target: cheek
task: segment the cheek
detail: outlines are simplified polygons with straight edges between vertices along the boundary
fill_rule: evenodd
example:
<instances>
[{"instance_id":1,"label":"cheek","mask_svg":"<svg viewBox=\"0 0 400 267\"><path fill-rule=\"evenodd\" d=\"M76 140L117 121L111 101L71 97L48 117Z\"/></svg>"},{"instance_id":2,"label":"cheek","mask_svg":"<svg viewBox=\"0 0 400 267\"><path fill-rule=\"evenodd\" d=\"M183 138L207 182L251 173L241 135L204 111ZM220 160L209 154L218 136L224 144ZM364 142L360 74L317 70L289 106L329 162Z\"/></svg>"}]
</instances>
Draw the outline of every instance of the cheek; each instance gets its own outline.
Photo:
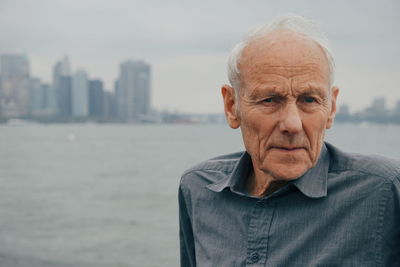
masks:
<instances>
[{"instance_id":1,"label":"cheek","mask_svg":"<svg viewBox=\"0 0 400 267\"><path fill-rule=\"evenodd\" d=\"M307 126L305 130L310 143L311 149L310 153L311 151L312 162L316 161L319 155L320 151L323 141L325 133L326 126L326 122L325 118L316 118L312 119L310 118L309 122L310 122Z\"/></svg>"},{"instance_id":2,"label":"cheek","mask_svg":"<svg viewBox=\"0 0 400 267\"><path fill-rule=\"evenodd\" d=\"M266 117L265 114L252 110L251 112L247 112L247 113L243 118L242 122L242 126L241 126L246 133L249 137L257 137L257 139L264 139L270 134L272 126L271 123L272 119Z\"/></svg>"},{"instance_id":3,"label":"cheek","mask_svg":"<svg viewBox=\"0 0 400 267\"><path fill-rule=\"evenodd\" d=\"M257 125L246 119L242 120L241 129L243 140L247 151L252 152L254 151L254 148L258 146L258 142L259 138L258 139L258 134L260 130Z\"/></svg>"},{"instance_id":4,"label":"cheek","mask_svg":"<svg viewBox=\"0 0 400 267\"><path fill-rule=\"evenodd\" d=\"M243 139L245 146L246 150L254 157L258 158L263 156L267 142L272 132L273 126L271 118L266 118L265 114L259 114L256 112L248 112L242 121L241 128Z\"/></svg>"}]
</instances>

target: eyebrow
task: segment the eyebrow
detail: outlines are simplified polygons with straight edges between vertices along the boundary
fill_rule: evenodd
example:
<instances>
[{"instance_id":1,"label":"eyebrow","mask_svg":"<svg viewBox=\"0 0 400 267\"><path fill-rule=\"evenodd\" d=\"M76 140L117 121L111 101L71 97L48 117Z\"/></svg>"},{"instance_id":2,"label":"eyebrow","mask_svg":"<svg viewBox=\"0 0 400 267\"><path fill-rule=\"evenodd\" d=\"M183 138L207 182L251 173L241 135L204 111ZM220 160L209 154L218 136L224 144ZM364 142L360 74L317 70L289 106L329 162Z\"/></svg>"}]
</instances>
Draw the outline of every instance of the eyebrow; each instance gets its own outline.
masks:
<instances>
[{"instance_id":1,"label":"eyebrow","mask_svg":"<svg viewBox=\"0 0 400 267\"><path fill-rule=\"evenodd\" d=\"M322 98L324 98L328 96L325 92L325 89L318 89L312 86L309 86L301 92L300 93L299 95L317 95L321 97Z\"/></svg>"},{"instance_id":2,"label":"eyebrow","mask_svg":"<svg viewBox=\"0 0 400 267\"><path fill-rule=\"evenodd\" d=\"M276 95L280 94L279 89L275 86L258 86L260 87L255 87L253 91L248 95L251 97L256 97L261 95L265 95L267 93L270 95Z\"/></svg>"},{"instance_id":3,"label":"eyebrow","mask_svg":"<svg viewBox=\"0 0 400 267\"><path fill-rule=\"evenodd\" d=\"M269 86L265 87L263 86L259 86L261 87L256 87L249 95L249 97L255 99L259 97L262 97L266 95L271 96L280 96L284 97L288 95L288 94L284 89L283 93L278 87L274 86ZM318 89L315 87L311 85L309 85L309 86L303 89L299 89L302 91L298 93L299 96L312 95L317 95L322 98L326 98L328 94L324 93L326 89Z\"/></svg>"}]
</instances>

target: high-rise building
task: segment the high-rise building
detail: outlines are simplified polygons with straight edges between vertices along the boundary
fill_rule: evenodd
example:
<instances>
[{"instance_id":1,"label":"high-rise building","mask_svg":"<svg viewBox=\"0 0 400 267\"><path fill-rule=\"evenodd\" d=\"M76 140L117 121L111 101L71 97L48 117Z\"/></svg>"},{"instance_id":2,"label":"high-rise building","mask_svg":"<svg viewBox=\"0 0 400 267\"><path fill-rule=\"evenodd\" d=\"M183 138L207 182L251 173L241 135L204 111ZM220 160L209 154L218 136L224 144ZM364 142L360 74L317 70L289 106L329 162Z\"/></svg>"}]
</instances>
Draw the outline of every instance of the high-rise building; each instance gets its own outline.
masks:
<instances>
[{"instance_id":1,"label":"high-rise building","mask_svg":"<svg viewBox=\"0 0 400 267\"><path fill-rule=\"evenodd\" d=\"M89 104L88 95L88 77L87 73L83 70L78 70L74 75L72 79L72 115L75 117L87 117L88 115Z\"/></svg>"},{"instance_id":2,"label":"high-rise building","mask_svg":"<svg viewBox=\"0 0 400 267\"><path fill-rule=\"evenodd\" d=\"M46 101L45 93L42 82L39 78L32 78L31 81L31 107L32 115L33 115L38 111L43 110L45 107L45 99Z\"/></svg>"},{"instance_id":3,"label":"high-rise building","mask_svg":"<svg viewBox=\"0 0 400 267\"><path fill-rule=\"evenodd\" d=\"M350 109L348 105L347 104L344 104L340 105L337 112L335 116L335 121L341 121L345 122L346 121L350 121L352 118L350 113Z\"/></svg>"},{"instance_id":4,"label":"high-rise building","mask_svg":"<svg viewBox=\"0 0 400 267\"><path fill-rule=\"evenodd\" d=\"M70 77L71 75L71 69L69 60L67 56L66 55L63 59L57 62L56 63L53 68L53 86L56 96L56 103L58 114L61 116L66 116L65 112L69 109L70 111L71 107L67 108L67 103L64 102L69 100L63 98L66 94L70 96L71 92L67 92L67 91L72 89L67 89L67 83L66 85L68 79L61 79L64 77ZM64 85L61 85L61 80L63 80ZM65 91L61 92L62 88ZM71 86L70 84L69 87Z\"/></svg>"},{"instance_id":5,"label":"high-rise building","mask_svg":"<svg viewBox=\"0 0 400 267\"><path fill-rule=\"evenodd\" d=\"M6 118L29 116L30 108L30 79L29 62L27 56L16 54L5 54L0 57L1 77L0 107L2 116Z\"/></svg>"},{"instance_id":6,"label":"high-rise building","mask_svg":"<svg viewBox=\"0 0 400 267\"><path fill-rule=\"evenodd\" d=\"M129 60L124 62L120 66L120 73L116 88L116 94L118 110L118 118L124 121L141 121L145 119L149 112L150 108L150 86L151 74L150 65L142 61L133 61Z\"/></svg>"},{"instance_id":7,"label":"high-rise building","mask_svg":"<svg viewBox=\"0 0 400 267\"><path fill-rule=\"evenodd\" d=\"M58 91L57 93L58 97L58 115L65 118L66 117L71 117L72 115L72 86L72 81L71 77L67 76L62 76L59 78Z\"/></svg>"},{"instance_id":8,"label":"high-rise building","mask_svg":"<svg viewBox=\"0 0 400 267\"><path fill-rule=\"evenodd\" d=\"M104 106L105 104L104 97L103 82L100 80L90 80L89 83L89 115L92 117L98 118L102 118L104 115Z\"/></svg>"},{"instance_id":9,"label":"high-rise building","mask_svg":"<svg viewBox=\"0 0 400 267\"><path fill-rule=\"evenodd\" d=\"M386 108L386 102L385 98L381 97L379 97L374 99L370 107L366 108L363 115L363 118L367 120L376 122L380 123L387 122L388 118L389 111Z\"/></svg>"},{"instance_id":10,"label":"high-rise building","mask_svg":"<svg viewBox=\"0 0 400 267\"><path fill-rule=\"evenodd\" d=\"M54 84L55 88L58 88L58 84L61 77L66 76L71 76L71 69L69 59L67 56L64 56L64 58L56 63L53 68L53 86Z\"/></svg>"},{"instance_id":11,"label":"high-rise building","mask_svg":"<svg viewBox=\"0 0 400 267\"><path fill-rule=\"evenodd\" d=\"M40 79L36 78L31 78L31 113L32 117L37 118L49 118L54 116L56 111L56 101L54 89L48 84L42 83Z\"/></svg>"},{"instance_id":12,"label":"high-rise building","mask_svg":"<svg viewBox=\"0 0 400 267\"><path fill-rule=\"evenodd\" d=\"M380 113L385 113L386 109L386 102L385 98L381 97L379 97L374 99L370 108L373 112Z\"/></svg>"},{"instance_id":13,"label":"high-rise building","mask_svg":"<svg viewBox=\"0 0 400 267\"><path fill-rule=\"evenodd\" d=\"M126 104L125 95L120 86L120 83L118 79L114 82L115 101L116 105L116 118L123 121L126 120Z\"/></svg>"},{"instance_id":14,"label":"high-rise building","mask_svg":"<svg viewBox=\"0 0 400 267\"><path fill-rule=\"evenodd\" d=\"M103 112L104 116L104 119L109 120L114 120L117 116L117 111L116 98L114 93L106 91L104 91L104 108Z\"/></svg>"},{"instance_id":15,"label":"high-rise building","mask_svg":"<svg viewBox=\"0 0 400 267\"><path fill-rule=\"evenodd\" d=\"M53 86L49 84L42 84L45 95L45 106L46 114L49 116L53 116L57 113L58 109L57 102L57 97L56 92Z\"/></svg>"}]
</instances>

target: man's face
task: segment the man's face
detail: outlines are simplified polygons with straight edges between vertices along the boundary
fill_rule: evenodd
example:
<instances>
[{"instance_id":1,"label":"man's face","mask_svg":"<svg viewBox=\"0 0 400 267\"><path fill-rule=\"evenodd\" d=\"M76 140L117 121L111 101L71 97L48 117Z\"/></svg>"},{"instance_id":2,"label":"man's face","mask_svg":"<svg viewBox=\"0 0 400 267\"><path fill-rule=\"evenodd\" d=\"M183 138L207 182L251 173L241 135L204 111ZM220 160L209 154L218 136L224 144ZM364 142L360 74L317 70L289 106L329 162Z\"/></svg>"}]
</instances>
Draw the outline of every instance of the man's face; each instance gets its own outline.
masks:
<instances>
[{"instance_id":1,"label":"man's face","mask_svg":"<svg viewBox=\"0 0 400 267\"><path fill-rule=\"evenodd\" d=\"M329 89L329 69L327 60L320 47L314 42L287 31L281 31L270 34L266 37L252 42L244 49L239 66L241 78L241 86L238 99L234 100L235 104L231 108L235 120L228 119L232 128L236 128L240 126L246 150L251 156L255 173L261 172L272 176L274 180L291 180L299 177L316 164L319 156L324 137L325 130L331 127L335 111L335 104L338 88ZM225 110L229 109L227 101L225 101Z\"/></svg>"}]
</instances>

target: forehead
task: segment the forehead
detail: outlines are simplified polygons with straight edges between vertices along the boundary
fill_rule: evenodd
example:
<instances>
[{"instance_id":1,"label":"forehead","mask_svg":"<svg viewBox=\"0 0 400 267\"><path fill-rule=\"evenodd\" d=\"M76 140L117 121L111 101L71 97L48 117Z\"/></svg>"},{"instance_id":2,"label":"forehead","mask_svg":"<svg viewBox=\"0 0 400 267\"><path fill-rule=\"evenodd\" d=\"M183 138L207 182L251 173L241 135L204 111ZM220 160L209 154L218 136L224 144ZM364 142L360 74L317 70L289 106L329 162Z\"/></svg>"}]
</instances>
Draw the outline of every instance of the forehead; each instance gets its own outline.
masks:
<instances>
[{"instance_id":1,"label":"forehead","mask_svg":"<svg viewBox=\"0 0 400 267\"><path fill-rule=\"evenodd\" d=\"M329 79L329 68L328 61L321 47L314 41L300 35L287 30L280 30L269 34L265 36L252 41L244 49L238 65L242 82L246 83L255 80L267 79L267 80L282 78L290 79L294 78L306 81L309 79L328 83Z\"/></svg>"}]
</instances>

